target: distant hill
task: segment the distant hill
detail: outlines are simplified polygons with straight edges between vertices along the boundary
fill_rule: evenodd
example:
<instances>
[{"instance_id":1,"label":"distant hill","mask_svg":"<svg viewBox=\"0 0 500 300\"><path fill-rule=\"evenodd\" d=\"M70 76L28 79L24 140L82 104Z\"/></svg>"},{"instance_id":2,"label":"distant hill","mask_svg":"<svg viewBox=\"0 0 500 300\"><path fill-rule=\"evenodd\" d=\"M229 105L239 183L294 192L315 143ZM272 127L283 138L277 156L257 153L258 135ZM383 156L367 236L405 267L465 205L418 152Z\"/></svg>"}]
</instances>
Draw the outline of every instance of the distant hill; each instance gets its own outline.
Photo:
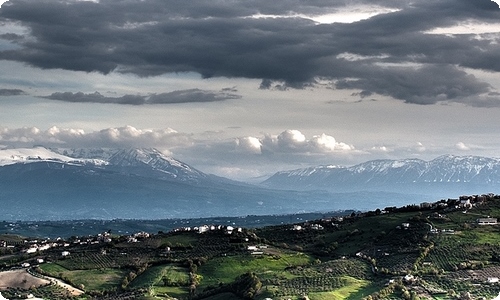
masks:
<instances>
[{"instance_id":1,"label":"distant hill","mask_svg":"<svg viewBox=\"0 0 500 300\"><path fill-rule=\"evenodd\" d=\"M498 190L500 186L500 159L474 156L461 156L445 155L430 161L426 161L418 159L390 160L373 160L350 167L336 166L322 166L278 172L262 183L267 187L300 190L313 190L324 189L337 192L372 191L385 191L407 193L424 193L430 195L456 195L460 193L470 194Z\"/></svg>"}]
</instances>

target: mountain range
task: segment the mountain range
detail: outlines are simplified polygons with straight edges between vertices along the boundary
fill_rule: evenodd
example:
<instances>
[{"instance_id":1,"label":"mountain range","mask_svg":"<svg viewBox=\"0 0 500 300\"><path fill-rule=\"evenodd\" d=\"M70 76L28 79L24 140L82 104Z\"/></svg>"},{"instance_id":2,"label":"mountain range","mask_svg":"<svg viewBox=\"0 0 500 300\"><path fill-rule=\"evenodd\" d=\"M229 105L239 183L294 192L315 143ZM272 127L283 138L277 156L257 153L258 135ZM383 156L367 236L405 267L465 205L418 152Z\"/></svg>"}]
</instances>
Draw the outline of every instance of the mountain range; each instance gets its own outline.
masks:
<instances>
[{"instance_id":1,"label":"mountain range","mask_svg":"<svg viewBox=\"0 0 500 300\"><path fill-rule=\"evenodd\" d=\"M41 147L26 149L0 149L0 188L1 220L60 220L83 219L153 219L261 215L280 215L305 212L322 212L349 209L365 210L394 205L432 201L442 197L451 197L463 194L494 192L500 185L500 160L492 158L443 156L429 162L416 159L400 160L375 160L351 167L323 166L277 173L259 185L252 185L204 173L155 149L49 149Z\"/></svg>"},{"instance_id":2,"label":"mountain range","mask_svg":"<svg viewBox=\"0 0 500 300\"><path fill-rule=\"evenodd\" d=\"M206 174L155 149L48 149L40 147L29 149L8 149L0 150L0 186L1 220L58 220L81 219L152 219L281 214L334 209L337 207L328 202L330 195L324 192L293 192L264 188L230 180L213 175Z\"/></svg>"},{"instance_id":3,"label":"mountain range","mask_svg":"<svg viewBox=\"0 0 500 300\"><path fill-rule=\"evenodd\" d=\"M350 167L338 166L322 166L306 168L289 171L278 172L262 183L267 187L301 190L314 190L323 189L337 192L350 191L383 191L417 193L426 193L431 195L442 193L464 193L468 194L485 192L489 189L500 189L500 159L475 156L462 156L444 155L430 161L426 161L418 159L388 160L373 160Z\"/></svg>"}]
</instances>

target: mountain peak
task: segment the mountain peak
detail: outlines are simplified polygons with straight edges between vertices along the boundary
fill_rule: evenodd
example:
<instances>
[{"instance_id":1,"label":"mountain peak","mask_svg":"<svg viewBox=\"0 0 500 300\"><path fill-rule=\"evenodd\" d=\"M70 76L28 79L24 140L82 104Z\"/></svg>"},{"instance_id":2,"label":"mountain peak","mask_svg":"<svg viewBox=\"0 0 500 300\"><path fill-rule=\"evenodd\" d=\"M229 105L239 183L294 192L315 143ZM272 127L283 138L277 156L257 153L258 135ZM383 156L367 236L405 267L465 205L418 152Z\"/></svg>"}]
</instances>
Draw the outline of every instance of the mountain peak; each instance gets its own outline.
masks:
<instances>
[{"instance_id":1,"label":"mountain peak","mask_svg":"<svg viewBox=\"0 0 500 300\"><path fill-rule=\"evenodd\" d=\"M118 149L109 159L110 163L114 165L125 166L135 166L139 164L148 164L154 160L161 159L168 160L162 153L155 149L149 148L130 148L128 149Z\"/></svg>"},{"instance_id":2,"label":"mountain peak","mask_svg":"<svg viewBox=\"0 0 500 300\"><path fill-rule=\"evenodd\" d=\"M67 149L62 152L70 156L79 157L104 159L109 163L110 167L123 173L129 173L142 176L150 176L152 171L164 179L175 179L183 181L192 181L196 182L203 178L207 178L209 176L197 170L186 164L162 153L162 152L154 148L129 148L119 149L95 148L93 149Z\"/></svg>"}]
</instances>

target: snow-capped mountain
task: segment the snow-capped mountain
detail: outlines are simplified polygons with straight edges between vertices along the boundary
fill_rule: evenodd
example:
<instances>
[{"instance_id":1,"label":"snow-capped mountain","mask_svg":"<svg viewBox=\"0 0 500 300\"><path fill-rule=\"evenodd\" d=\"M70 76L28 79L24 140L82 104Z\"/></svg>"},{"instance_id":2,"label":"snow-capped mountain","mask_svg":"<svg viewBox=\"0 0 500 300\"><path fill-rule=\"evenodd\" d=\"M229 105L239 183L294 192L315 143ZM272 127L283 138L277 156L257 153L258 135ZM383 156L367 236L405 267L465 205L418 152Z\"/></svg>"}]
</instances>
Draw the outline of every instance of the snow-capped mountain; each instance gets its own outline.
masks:
<instances>
[{"instance_id":1,"label":"snow-capped mountain","mask_svg":"<svg viewBox=\"0 0 500 300\"><path fill-rule=\"evenodd\" d=\"M428 201L451 195L493 192L500 188L500 161L496 158L443 156L428 162L416 159L400 160L375 160L351 167L325 166L277 173L265 182L267 187L257 187L206 174L155 149L49 149L38 147L30 149L0 149L0 220L24 220L143 218L151 219L278 214L345 209L374 209L383 205L399 205L414 201Z\"/></svg>"},{"instance_id":2,"label":"snow-capped mountain","mask_svg":"<svg viewBox=\"0 0 500 300\"><path fill-rule=\"evenodd\" d=\"M279 191L254 186L207 174L154 149L49 149L39 147L31 149L0 149L0 220L38 220L103 218L107 219L120 218L187 218L194 217L255 215L262 214L293 213L302 211L338 209L338 207L325 201L330 196L324 193L311 193ZM309 206L316 201L320 201L318 205Z\"/></svg>"},{"instance_id":3,"label":"snow-capped mountain","mask_svg":"<svg viewBox=\"0 0 500 300\"><path fill-rule=\"evenodd\" d=\"M5 149L0 150L0 166L23 163L36 163L42 162L51 163L52 167L67 165L94 167L127 174L166 179L172 179L184 181L199 181L210 177L206 174L197 170L184 163L163 154L159 150L148 148L112 149L105 148L83 149L49 149L42 147L33 147L35 148Z\"/></svg>"},{"instance_id":4,"label":"snow-capped mountain","mask_svg":"<svg viewBox=\"0 0 500 300\"><path fill-rule=\"evenodd\" d=\"M278 172L262 183L268 187L296 189L327 189L340 191L365 190L384 190L388 189L394 191L399 189L413 187L420 188L424 185L431 188L442 188L445 184L449 186L470 186L474 185L483 186L500 186L500 159L474 156L461 156L445 155L430 161L426 161L418 159L388 160L373 160L350 167L328 166L313 167L289 171Z\"/></svg>"},{"instance_id":5,"label":"snow-capped mountain","mask_svg":"<svg viewBox=\"0 0 500 300\"><path fill-rule=\"evenodd\" d=\"M130 174L148 177L152 177L166 179L173 179L183 181L189 181L198 182L209 178L210 176L184 163L166 155L155 149L151 148L137 148L121 149L95 148L93 149L53 149L54 152L77 159L82 159L87 160L92 159L96 159L105 161L107 165L107 169L112 170L126 174Z\"/></svg>"}]
</instances>

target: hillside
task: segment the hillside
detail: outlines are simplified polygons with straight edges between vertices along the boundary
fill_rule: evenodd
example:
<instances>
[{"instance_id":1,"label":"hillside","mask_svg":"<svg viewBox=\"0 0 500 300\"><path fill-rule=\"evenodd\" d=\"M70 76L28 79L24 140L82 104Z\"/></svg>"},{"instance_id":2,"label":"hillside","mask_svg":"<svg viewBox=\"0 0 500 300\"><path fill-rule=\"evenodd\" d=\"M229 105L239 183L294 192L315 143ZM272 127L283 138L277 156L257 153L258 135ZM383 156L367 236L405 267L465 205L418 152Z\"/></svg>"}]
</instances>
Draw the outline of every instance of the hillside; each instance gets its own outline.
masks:
<instances>
[{"instance_id":1,"label":"hillside","mask_svg":"<svg viewBox=\"0 0 500 300\"><path fill-rule=\"evenodd\" d=\"M209 224L193 227L186 225L168 232L116 235L106 232L96 235L57 241L33 240L24 242L18 237L0 236L4 240L0 262L5 269L25 263L30 263L29 272L37 276L56 277L84 290L84 294L73 299L224 299L294 299L489 299L494 299L500 292L498 281L500 270L500 238L497 221L500 216L500 196L487 194L400 207L388 207L364 213L353 213L343 216L325 216L319 219L259 228L244 228L234 224ZM56 286L47 286L24 291L52 299L72 299L66 290ZM2 293L8 297L23 290L9 288ZM31 254L21 251L37 247L39 250ZM43 264L34 260L43 258Z\"/></svg>"}]
</instances>

